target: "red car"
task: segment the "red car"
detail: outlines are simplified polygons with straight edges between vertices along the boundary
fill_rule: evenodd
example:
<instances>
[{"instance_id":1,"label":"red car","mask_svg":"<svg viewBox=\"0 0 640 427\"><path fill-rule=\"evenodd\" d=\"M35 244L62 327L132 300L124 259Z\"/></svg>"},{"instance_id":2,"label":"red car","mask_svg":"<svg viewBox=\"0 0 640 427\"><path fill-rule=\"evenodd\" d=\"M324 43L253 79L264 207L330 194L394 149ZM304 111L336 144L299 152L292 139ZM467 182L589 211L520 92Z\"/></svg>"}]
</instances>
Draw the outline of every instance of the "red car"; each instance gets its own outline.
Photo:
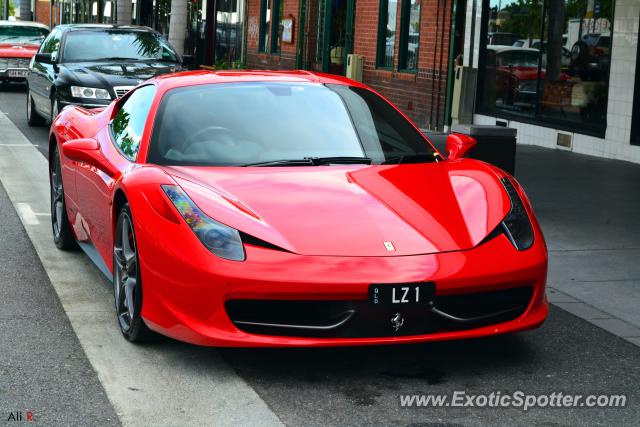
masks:
<instances>
[{"instance_id":1,"label":"red car","mask_svg":"<svg viewBox=\"0 0 640 427\"><path fill-rule=\"evenodd\" d=\"M29 62L36 53L40 45L49 32L48 27L42 24L32 22L14 21L0 21L0 82L19 81L24 81L28 73Z\"/></svg>"},{"instance_id":2,"label":"red car","mask_svg":"<svg viewBox=\"0 0 640 427\"><path fill-rule=\"evenodd\" d=\"M142 341L153 331L194 344L217 346L323 346L407 343L488 336L540 327L548 312L545 290L547 254L544 238L525 194L513 177L494 166L462 157L476 142L467 136L451 134L447 141L448 158L444 158L412 123L389 102L364 85L341 77L303 72L213 72L197 71L160 76L146 82L101 110L67 107L53 122L50 143L50 167L53 235L57 247L67 249L78 243L113 282L118 324L127 340Z\"/></svg>"}]
</instances>

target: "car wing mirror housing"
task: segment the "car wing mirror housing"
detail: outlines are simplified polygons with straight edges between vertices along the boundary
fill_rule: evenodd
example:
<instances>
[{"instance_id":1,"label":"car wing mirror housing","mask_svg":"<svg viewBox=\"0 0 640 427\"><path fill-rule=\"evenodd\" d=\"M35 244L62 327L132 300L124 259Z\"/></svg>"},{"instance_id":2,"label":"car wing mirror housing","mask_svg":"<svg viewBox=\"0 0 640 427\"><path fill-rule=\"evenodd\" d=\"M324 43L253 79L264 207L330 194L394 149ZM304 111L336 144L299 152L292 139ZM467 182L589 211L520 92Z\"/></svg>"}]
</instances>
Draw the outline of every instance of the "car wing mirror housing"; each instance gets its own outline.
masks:
<instances>
[{"instance_id":1,"label":"car wing mirror housing","mask_svg":"<svg viewBox=\"0 0 640 427\"><path fill-rule=\"evenodd\" d=\"M62 144L62 152L65 157L73 161L86 164L94 167L102 171L106 174L115 179L119 175L119 171L109 162L102 152L99 144L97 140L89 138L84 139L76 139L67 141Z\"/></svg>"},{"instance_id":2,"label":"car wing mirror housing","mask_svg":"<svg viewBox=\"0 0 640 427\"><path fill-rule=\"evenodd\" d=\"M463 158L476 146L477 142L475 139L467 135L455 133L452 133L447 136L446 143L446 148L447 154L449 159L459 159Z\"/></svg>"}]
</instances>

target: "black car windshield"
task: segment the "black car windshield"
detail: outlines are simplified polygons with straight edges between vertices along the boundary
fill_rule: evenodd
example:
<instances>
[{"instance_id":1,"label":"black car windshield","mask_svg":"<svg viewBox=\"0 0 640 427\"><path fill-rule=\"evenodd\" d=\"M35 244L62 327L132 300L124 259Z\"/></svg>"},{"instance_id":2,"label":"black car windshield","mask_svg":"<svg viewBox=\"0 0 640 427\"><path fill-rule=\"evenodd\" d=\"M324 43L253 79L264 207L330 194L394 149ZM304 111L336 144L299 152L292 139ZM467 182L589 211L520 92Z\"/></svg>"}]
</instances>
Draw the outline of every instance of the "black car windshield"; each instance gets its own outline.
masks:
<instances>
[{"instance_id":1,"label":"black car windshield","mask_svg":"<svg viewBox=\"0 0 640 427\"><path fill-rule=\"evenodd\" d=\"M48 29L33 26L17 25L0 25L0 42L35 44L40 44L49 33Z\"/></svg>"},{"instance_id":2,"label":"black car windshield","mask_svg":"<svg viewBox=\"0 0 640 427\"><path fill-rule=\"evenodd\" d=\"M148 162L166 165L237 166L314 158L328 158L324 164L341 163L355 163L362 157L364 163L396 162L405 158L420 159L420 162L437 160L435 151L422 134L392 106L376 94L366 89L340 85L326 85L315 83L289 83L245 82L245 83L211 84L172 89L164 96L156 118ZM306 163L298 161L289 164L302 165Z\"/></svg>"},{"instance_id":3,"label":"black car windshield","mask_svg":"<svg viewBox=\"0 0 640 427\"><path fill-rule=\"evenodd\" d=\"M63 58L64 62L77 62L111 60L133 60L137 61L156 60L177 62L177 56L168 43L159 35L150 31L134 30L123 30L80 31L71 31L67 34L64 46Z\"/></svg>"}]
</instances>

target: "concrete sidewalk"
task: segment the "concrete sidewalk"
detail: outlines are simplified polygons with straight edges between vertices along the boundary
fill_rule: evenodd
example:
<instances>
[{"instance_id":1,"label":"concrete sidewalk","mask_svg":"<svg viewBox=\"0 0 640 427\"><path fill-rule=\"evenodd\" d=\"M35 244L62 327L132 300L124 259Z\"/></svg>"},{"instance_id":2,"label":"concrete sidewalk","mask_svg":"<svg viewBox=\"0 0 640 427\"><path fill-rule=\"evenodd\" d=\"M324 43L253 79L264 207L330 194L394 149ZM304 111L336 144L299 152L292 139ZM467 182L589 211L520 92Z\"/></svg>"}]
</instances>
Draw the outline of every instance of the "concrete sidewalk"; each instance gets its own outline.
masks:
<instances>
[{"instance_id":1,"label":"concrete sidewalk","mask_svg":"<svg viewBox=\"0 0 640 427\"><path fill-rule=\"evenodd\" d=\"M582 155L564 151L519 145L517 149L516 175L530 198L545 235L549 251L549 299L558 306L628 340L640 345L640 241L640 165Z\"/></svg>"}]
</instances>

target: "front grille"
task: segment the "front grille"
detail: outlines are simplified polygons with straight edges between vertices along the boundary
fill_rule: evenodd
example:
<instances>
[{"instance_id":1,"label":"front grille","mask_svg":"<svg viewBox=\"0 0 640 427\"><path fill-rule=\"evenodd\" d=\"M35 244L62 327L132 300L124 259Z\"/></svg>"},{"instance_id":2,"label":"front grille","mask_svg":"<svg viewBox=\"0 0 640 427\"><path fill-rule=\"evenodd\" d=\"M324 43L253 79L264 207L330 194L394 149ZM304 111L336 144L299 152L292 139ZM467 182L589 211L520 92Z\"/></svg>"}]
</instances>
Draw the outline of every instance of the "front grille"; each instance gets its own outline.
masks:
<instances>
[{"instance_id":1,"label":"front grille","mask_svg":"<svg viewBox=\"0 0 640 427\"><path fill-rule=\"evenodd\" d=\"M117 98L120 98L130 91L130 90L134 88L134 86L115 86L114 88Z\"/></svg>"},{"instance_id":2,"label":"front grille","mask_svg":"<svg viewBox=\"0 0 640 427\"><path fill-rule=\"evenodd\" d=\"M512 320L523 314L533 295L533 289L527 286L497 291L435 297L433 306L417 306L401 308L375 307L364 301L339 301L231 300L226 302L225 307L232 322L240 329L246 332L265 335L297 337L342 338L362 338L417 335L465 330ZM391 326L391 319L399 310L405 322L398 332L394 332Z\"/></svg>"},{"instance_id":3,"label":"front grille","mask_svg":"<svg viewBox=\"0 0 640 427\"><path fill-rule=\"evenodd\" d=\"M30 60L29 58L0 58L0 70L13 69L24 69L28 68Z\"/></svg>"}]
</instances>

